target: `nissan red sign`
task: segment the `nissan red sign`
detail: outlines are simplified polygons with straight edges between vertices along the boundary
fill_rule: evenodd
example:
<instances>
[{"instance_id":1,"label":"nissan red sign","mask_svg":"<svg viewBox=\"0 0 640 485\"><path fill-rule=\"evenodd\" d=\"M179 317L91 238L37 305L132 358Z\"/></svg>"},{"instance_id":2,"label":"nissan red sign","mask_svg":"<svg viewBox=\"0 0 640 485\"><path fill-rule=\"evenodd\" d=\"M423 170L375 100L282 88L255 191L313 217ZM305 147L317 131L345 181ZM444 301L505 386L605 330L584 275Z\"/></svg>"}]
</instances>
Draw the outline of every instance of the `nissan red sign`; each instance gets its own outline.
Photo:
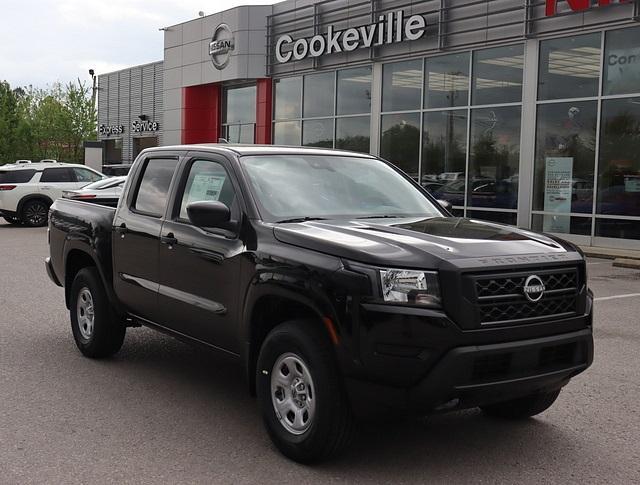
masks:
<instances>
[{"instance_id":1,"label":"nissan red sign","mask_svg":"<svg viewBox=\"0 0 640 485\"><path fill-rule=\"evenodd\" d=\"M579 12L587 10L593 7L600 7L618 3L629 3L633 0L565 0L572 12ZM553 16L557 14L557 5L560 0L545 0L545 16Z\"/></svg>"}]
</instances>

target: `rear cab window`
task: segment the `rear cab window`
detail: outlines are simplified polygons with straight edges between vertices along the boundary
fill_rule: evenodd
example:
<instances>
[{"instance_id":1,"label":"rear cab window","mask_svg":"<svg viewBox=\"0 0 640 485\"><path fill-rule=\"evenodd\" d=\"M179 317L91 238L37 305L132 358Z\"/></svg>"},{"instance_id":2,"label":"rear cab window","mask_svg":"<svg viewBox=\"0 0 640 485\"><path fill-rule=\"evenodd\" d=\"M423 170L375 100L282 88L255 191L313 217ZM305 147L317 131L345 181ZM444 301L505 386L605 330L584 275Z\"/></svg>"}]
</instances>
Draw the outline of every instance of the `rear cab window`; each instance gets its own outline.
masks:
<instances>
[{"instance_id":1,"label":"rear cab window","mask_svg":"<svg viewBox=\"0 0 640 485\"><path fill-rule=\"evenodd\" d=\"M9 184L26 183L30 181L36 173L36 169L30 169L26 170L18 170L0 171L0 183L5 184Z\"/></svg>"},{"instance_id":2,"label":"rear cab window","mask_svg":"<svg viewBox=\"0 0 640 485\"><path fill-rule=\"evenodd\" d=\"M131 208L135 212L155 217L162 217L165 211L169 193L169 189L178 161L177 159L149 159L145 163Z\"/></svg>"}]
</instances>

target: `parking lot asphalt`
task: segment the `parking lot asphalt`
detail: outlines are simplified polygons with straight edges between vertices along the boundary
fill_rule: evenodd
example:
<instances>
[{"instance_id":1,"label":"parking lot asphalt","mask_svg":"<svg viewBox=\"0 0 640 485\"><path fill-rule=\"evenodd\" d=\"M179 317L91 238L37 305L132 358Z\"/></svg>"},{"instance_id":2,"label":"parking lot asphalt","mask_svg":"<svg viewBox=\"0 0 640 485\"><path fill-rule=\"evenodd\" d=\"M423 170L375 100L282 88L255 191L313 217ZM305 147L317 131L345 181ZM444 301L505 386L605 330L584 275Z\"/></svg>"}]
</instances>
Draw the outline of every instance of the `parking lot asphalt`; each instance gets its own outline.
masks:
<instances>
[{"instance_id":1,"label":"parking lot asphalt","mask_svg":"<svg viewBox=\"0 0 640 485\"><path fill-rule=\"evenodd\" d=\"M515 423L486 418L477 410L407 420L393 415L383 424L365 425L345 455L332 462L308 468L289 461L274 450L263 429L255 400L248 395L240 367L223 358L144 328L129 329L123 349L113 358L96 362L82 357L74 345L62 290L47 279L42 261L48 253L46 230L10 226L0 221L0 482L4 484L25 483L336 483L640 483L640 295L640 284L640 271L613 267L610 260L588 259L590 284L598 300L595 307L595 360L593 366L570 383L552 408L537 418Z\"/></svg>"}]
</instances>

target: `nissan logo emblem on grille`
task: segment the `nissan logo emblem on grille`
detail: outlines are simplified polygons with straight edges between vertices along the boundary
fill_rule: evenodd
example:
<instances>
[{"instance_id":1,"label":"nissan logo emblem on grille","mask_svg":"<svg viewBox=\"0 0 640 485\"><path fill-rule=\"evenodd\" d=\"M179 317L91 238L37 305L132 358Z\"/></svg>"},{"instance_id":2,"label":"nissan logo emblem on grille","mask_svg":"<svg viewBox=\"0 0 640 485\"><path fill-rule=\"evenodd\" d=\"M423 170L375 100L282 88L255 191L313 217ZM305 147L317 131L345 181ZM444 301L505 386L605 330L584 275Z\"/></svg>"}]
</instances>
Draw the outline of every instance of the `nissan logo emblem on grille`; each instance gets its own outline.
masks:
<instances>
[{"instance_id":1,"label":"nissan logo emblem on grille","mask_svg":"<svg viewBox=\"0 0 640 485\"><path fill-rule=\"evenodd\" d=\"M535 275L530 275L525 281L523 289L524 294L527 299L532 302L536 302L540 300L544 295L545 287L543 282L539 276Z\"/></svg>"},{"instance_id":2,"label":"nissan logo emblem on grille","mask_svg":"<svg viewBox=\"0 0 640 485\"><path fill-rule=\"evenodd\" d=\"M231 53L234 49L235 45L233 34L227 24L224 23L217 26L215 30L211 41L209 45L209 53L214 67L220 70L224 69L230 61Z\"/></svg>"}]
</instances>

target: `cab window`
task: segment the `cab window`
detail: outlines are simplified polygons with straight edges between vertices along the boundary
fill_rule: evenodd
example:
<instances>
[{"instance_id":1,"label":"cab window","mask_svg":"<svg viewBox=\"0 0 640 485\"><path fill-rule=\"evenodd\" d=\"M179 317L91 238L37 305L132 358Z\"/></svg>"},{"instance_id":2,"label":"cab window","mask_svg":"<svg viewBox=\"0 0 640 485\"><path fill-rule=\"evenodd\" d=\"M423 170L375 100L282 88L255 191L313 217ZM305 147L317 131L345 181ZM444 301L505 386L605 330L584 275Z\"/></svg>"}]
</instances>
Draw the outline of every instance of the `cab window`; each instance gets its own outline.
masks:
<instances>
[{"instance_id":1,"label":"cab window","mask_svg":"<svg viewBox=\"0 0 640 485\"><path fill-rule=\"evenodd\" d=\"M146 161L132 208L136 211L155 217L161 217L164 213L168 197L169 187L178 162L176 159L151 159Z\"/></svg>"},{"instance_id":2,"label":"cab window","mask_svg":"<svg viewBox=\"0 0 640 485\"><path fill-rule=\"evenodd\" d=\"M187 205L192 202L201 201L220 201L226 205L231 209L232 217L236 208L234 188L226 170L221 164L213 161L197 160L191 165L180 205L179 219L184 220L188 220Z\"/></svg>"}]
</instances>

